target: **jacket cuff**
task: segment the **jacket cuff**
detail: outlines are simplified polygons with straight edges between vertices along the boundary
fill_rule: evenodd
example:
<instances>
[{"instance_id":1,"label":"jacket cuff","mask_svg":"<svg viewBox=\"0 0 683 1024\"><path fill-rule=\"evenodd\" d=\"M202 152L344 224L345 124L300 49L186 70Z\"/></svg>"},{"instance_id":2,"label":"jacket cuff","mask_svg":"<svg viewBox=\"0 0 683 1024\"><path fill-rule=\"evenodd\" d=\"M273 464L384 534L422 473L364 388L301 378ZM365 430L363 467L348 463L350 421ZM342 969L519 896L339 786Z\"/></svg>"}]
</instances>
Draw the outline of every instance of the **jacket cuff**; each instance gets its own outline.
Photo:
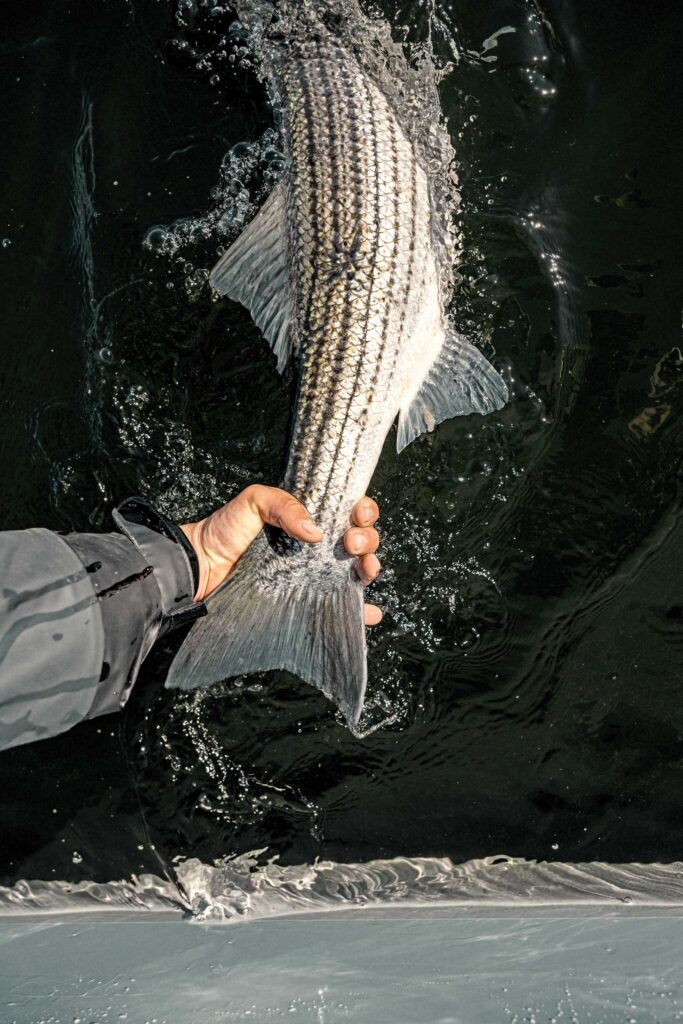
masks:
<instances>
[{"instance_id":1,"label":"jacket cuff","mask_svg":"<svg viewBox=\"0 0 683 1024\"><path fill-rule=\"evenodd\" d=\"M205 606L193 600L196 587L193 565L197 559L182 531L169 520L160 515L145 498L129 498L111 513L120 533L106 534L73 534L62 538L77 554L86 570L100 611L104 633L104 659L102 673L88 717L94 717L117 710L127 702L142 663L155 642L171 630L207 613Z\"/></svg>"},{"instance_id":2,"label":"jacket cuff","mask_svg":"<svg viewBox=\"0 0 683 1024\"><path fill-rule=\"evenodd\" d=\"M199 584L199 566L196 554L188 539L178 525L164 516L145 498L136 495L125 500L111 513L117 528L131 541L154 571L154 577L160 592L163 617L163 634L205 613L204 606L193 601Z\"/></svg>"}]
</instances>

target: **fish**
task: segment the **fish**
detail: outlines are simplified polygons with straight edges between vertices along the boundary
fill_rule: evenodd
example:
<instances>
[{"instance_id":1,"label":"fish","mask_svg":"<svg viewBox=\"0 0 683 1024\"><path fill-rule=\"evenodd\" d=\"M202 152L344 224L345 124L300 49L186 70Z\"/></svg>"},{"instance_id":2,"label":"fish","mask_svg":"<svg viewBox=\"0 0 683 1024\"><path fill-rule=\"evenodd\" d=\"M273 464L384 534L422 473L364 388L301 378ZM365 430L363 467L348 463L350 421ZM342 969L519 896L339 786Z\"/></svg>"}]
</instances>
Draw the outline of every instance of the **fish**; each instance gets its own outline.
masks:
<instances>
[{"instance_id":1,"label":"fish","mask_svg":"<svg viewBox=\"0 0 683 1024\"><path fill-rule=\"evenodd\" d=\"M446 314L449 249L439 242L447 236L446 213L435 201L439 186L408 131L398 106L349 45L318 17L312 5L289 3L289 32L272 33L265 74L280 115L285 157L283 174L258 213L215 266L209 278L213 290L245 306L272 348L280 372L294 371L296 387L286 468L280 485L299 499L325 534L319 545L304 545L267 526L219 589L207 601L207 615L196 622L173 661L166 686L189 690L234 676L276 669L287 670L320 690L338 706L351 729L357 728L368 682L363 588L342 542L354 503L367 491L386 438L397 420L397 451L450 417L500 410L509 398L505 381L477 347L453 330Z\"/></svg>"}]
</instances>

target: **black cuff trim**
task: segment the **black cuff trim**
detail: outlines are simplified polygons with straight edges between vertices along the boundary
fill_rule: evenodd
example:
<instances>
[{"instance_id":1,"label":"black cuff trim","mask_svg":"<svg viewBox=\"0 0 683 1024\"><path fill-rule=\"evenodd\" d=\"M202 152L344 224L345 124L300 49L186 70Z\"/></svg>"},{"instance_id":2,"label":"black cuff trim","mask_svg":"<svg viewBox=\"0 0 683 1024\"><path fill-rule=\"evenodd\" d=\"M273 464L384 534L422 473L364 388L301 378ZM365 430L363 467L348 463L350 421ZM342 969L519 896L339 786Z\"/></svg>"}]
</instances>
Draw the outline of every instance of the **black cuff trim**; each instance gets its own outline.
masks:
<instances>
[{"instance_id":1,"label":"black cuff trim","mask_svg":"<svg viewBox=\"0 0 683 1024\"><path fill-rule=\"evenodd\" d=\"M133 496L124 500L117 508L118 513L128 522L146 527L179 544L187 556L192 574L194 587L193 594L197 592L200 580L200 573L197 555L192 545L184 533L174 521L164 516L145 498L141 496Z\"/></svg>"}]
</instances>

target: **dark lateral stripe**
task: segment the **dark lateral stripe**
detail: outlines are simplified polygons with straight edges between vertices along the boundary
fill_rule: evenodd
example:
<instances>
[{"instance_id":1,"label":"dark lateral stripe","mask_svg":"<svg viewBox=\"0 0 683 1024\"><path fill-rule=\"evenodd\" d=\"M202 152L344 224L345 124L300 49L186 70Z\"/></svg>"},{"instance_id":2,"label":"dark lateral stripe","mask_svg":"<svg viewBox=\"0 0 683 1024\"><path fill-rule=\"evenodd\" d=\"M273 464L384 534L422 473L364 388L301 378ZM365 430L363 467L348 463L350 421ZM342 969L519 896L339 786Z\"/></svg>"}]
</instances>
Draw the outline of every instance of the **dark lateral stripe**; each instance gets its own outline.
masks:
<instances>
[{"instance_id":1,"label":"dark lateral stripe","mask_svg":"<svg viewBox=\"0 0 683 1024\"><path fill-rule=\"evenodd\" d=\"M308 190L308 204L309 224L315 236L319 236L321 226L318 217L318 213L320 201L320 185L316 163L318 152L315 133L311 128L315 120L314 102L306 69L301 62L296 64L295 69L302 92L307 131L307 146L308 166L310 174L310 186ZM298 319L303 333L309 329L312 300L317 283L319 269L318 261L314 261L313 270L313 279L307 296L304 300L305 304Z\"/></svg>"},{"instance_id":2,"label":"dark lateral stripe","mask_svg":"<svg viewBox=\"0 0 683 1024\"><path fill-rule=\"evenodd\" d=\"M330 123L338 129L339 146L334 142L330 147L331 197L323 196L322 201L331 200L339 205L334 227L341 239L346 242L350 231L358 222L363 210L364 183L357 167L349 158L349 154L359 154L359 141L357 127L358 109L356 105L354 84L348 64L333 62L328 65L331 73L329 82L336 90L334 113ZM347 353L343 350L334 351L329 344L327 327L332 311L332 302L338 296L339 279L321 282L323 305L321 321L317 335L310 338L314 356L309 383L310 397L314 399L315 421L306 423L306 447L309 460L315 463L323 434L328 428L338 406L339 386L343 377L347 375ZM345 275L342 322L336 326L343 345L350 326L353 278ZM348 187L342 172L350 170L352 179Z\"/></svg>"},{"instance_id":3,"label":"dark lateral stripe","mask_svg":"<svg viewBox=\"0 0 683 1024\"><path fill-rule=\"evenodd\" d=\"M308 223L315 236L319 237L321 227L318 217L320 205L321 184L318 179L318 170L316 166L316 157L321 156L320 165L324 167L324 155L319 153L316 143L316 136L313 127L317 119L317 110L311 90L308 72L309 61L300 58L292 63L303 101L304 127L299 122L298 131L305 131L307 137L306 146L311 186L307 186L305 199L308 212ZM290 450L290 473L296 475L303 452L301 442L301 423L305 422L307 409L311 397L308 391L302 387L300 381L300 392L297 403L297 422L294 428ZM301 339L309 338L312 303L316 292L318 277L318 261L313 261L312 273L313 277L307 294L299 296L303 303L303 308L297 318ZM302 189L302 181L295 182L295 187ZM300 225L297 233L301 234ZM299 246L304 242L299 239Z\"/></svg>"},{"instance_id":4,"label":"dark lateral stripe","mask_svg":"<svg viewBox=\"0 0 683 1024\"><path fill-rule=\"evenodd\" d=\"M343 214L347 207L342 205L344 186L340 176L343 165L345 142L345 88L348 84L348 79L344 79L344 68L334 62L335 58L326 53L319 64L320 88L325 104L325 119L311 125L311 131L318 131L325 134L326 184L329 192L321 191L316 200L321 204L332 203L332 237L340 237L344 232ZM312 371L313 375L310 398L317 414L321 412L325 398L325 388L319 386L324 383L326 368L326 355L329 359L329 348L326 334L334 291L329 282L319 276L315 288L311 290L311 301L322 301L322 308L315 331L311 335L309 343L313 357ZM325 250L331 245L331 241L317 235L321 249ZM316 429L319 435L324 420L320 418ZM339 80L335 76L339 73L342 78L341 88ZM351 202L356 198L352 194Z\"/></svg>"},{"instance_id":5,"label":"dark lateral stripe","mask_svg":"<svg viewBox=\"0 0 683 1024\"><path fill-rule=\"evenodd\" d=\"M364 323L353 375L353 388L344 413L343 422L338 434L334 457L324 485L322 499L323 505L327 499L332 479L337 469L337 461L352 408L357 397L360 383L363 377L366 361L366 345L373 304L377 269L380 258L379 246L381 233L380 200L380 172L378 126L376 118L377 113L372 92L364 79L364 90L372 128L373 180L368 183L368 191L372 187L374 245L372 249L370 276L365 297L365 306ZM354 457L346 468L346 479L351 471L359 449L361 435L359 431L354 448Z\"/></svg>"},{"instance_id":6,"label":"dark lateral stripe","mask_svg":"<svg viewBox=\"0 0 683 1024\"><path fill-rule=\"evenodd\" d=\"M390 121L391 135L392 169L392 194L395 198L393 209L393 243L391 256L389 286L385 314L383 320L380 339L380 348L368 394L368 405L372 402L387 359L389 327L394 309L394 291L396 284L400 246L400 210L398 200L400 184L399 177L399 165L396 122L392 117ZM359 431L356 437L352 458L347 466L344 481L344 490L347 487L364 439L363 433ZM415 197L414 192L412 197L413 217L413 237L415 220ZM394 355L393 366L395 367L398 345L393 346ZM401 316L401 327L405 317L405 301Z\"/></svg>"},{"instance_id":7,"label":"dark lateral stripe","mask_svg":"<svg viewBox=\"0 0 683 1024\"><path fill-rule=\"evenodd\" d=\"M418 165L414 158L411 164L411 218L410 241L408 260L408 267L413 268L416 249L416 238L418 207L418 196L417 187ZM398 333L401 337L404 331L407 311L414 282L412 272L406 276L406 284L400 313ZM388 388L393 385L400 350L400 346L394 346L393 357L388 377ZM423 285L425 271L423 266L420 281L420 289Z\"/></svg>"},{"instance_id":8,"label":"dark lateral stripe","mask_svg":"<svg viewBox=\"0 0 683 1024\"><path fill-rule=\"evenodd\" d=\"M315 139L314 148L320 160L320 174L315 176L315 189L309 198L316 209L315 221L297 225L300 236L313 233L312 245L324 250L325 242L323 230L327 230L327 223L318 216L334 194L333 165L330 154L334 145L334 126L341 128L339 105L330 104L330 97L335 95L336 85L331 74L333 70L327 51L322 47L300 64L299 72L310 100L310 111L307 115L305 130L310 139ZM322 397L319 393L317 374L323 352L324 328L328 312L325 308L322 324L313 322L313 305L321 298L320 259L313 259L312 276L302 297L306 310L298 320L303 357L288 470L288 479L296 479L307 472L306 455L309 459L308 435ZM339 230L338 213L333 205L333 230ZM303 247L303 236L299 242Z\"/></svg>"},{"instance_id":9,"label":"dark lateral stripe","mask_svg":"<svg viewBox=\"0 0 683 1024\"><path fill-rule=\"evenodd\" d=\"M295 429L293 434L288 474L302 490L305 482L302 478L308 476L308 463L312 456L310 441L316 418L320 415L320 406L325 397L320 386L319 375L324 370L325 328L329 313L329 292L322 287L320 279L320 260L316 260L315 280L311 283L307 298L308 322L301 330L305 345L305 360L299 385ZM313 87L318 98L321 94L324 102L324 117L320 113L309 121L306 127L309 134L319 136L318 145L323 170L318 191L313 200L320 208L339 192L339 182L334 178L335 166L333 151L337 144L334 137L336 128L339 136L344 128L339 105L330 104L330 97L339 92L338 85L333 79L334 66L324 52L318 54L315 63L309 61L303 71L306 76L313 71ZM320 322L313 327L312 304L322 297L326 301ZM340 231L338 209L333 205L332 231ZM324 249L325 239L317 228L313 243Z\"/></svg>"},{"instance_id":10,"label":"dark lateral stripe","mask_svg":"<svg viewBox=\"0 0 683 1024\"><path fill-rule=\"evenodd\" d=\"M344 202L340 209L344 212L338 227L342 246L348 245L354 228L363 215L364 177L350 154L359 154L359 138L357 128L358 111L353 80L346 65L340 65L339 70L342 82L339 96L342 106L346 102L344 124L349 133L340 133L342 144L338 162L333 162L333 195L335 200ZM325 375L326 399L318 426L320 433L329 418L333 416L340 382L346 368L346 351L342 348L334 351L326 345L325 330L323 326L321 347L325 346L329 357L329 366ZM351 321L352 305L353 275L349 275L342 250L341 256L343 299L343 310L341 322L338 326L341 345L345 346ZM323 324L327 324L333 299L337 296L340 286L340 278L332 277L325 292ZM349 173L352 180L348 183L343 180ZM321 370L326 368L321 359Z\"/></svg>"},{"instance_id":11,"label":"dark lateral stripe","mask_svg":"<svg viewBox=\"0 0 683 1024\"><path fill-rule=\"evenodd\" d=\"M356 395L364 361L364 339L355 322L360 312L356 304L358 298L355 294L359 281L358 272L351 266L347 265L343 283L342 319L338 329L340 346L333 357L331 376L328 382L328 396L321 427L328 418L334 425L336 440L333 456L325 473L320 499L322 506L326 504L332 479L339 468L337 461L352 404ZM369 183L354 163L351 167L352 193L360 209L352 211L348 222L347 235L355 229L357 234L362 231L362 219L367 207L370 194ZM360 153L359 142L356 125L356 108L350 96L351 118L351 152ZM343 405L339 400L339 394L351 384L351 395L343 398ZM372 198L375 211L377 203L376 185L377 179L377 170L375 165L375 193ZM376 253L372 262L371 276L374 272ZM350 344L352 325L354 345ZM362 171L367 170L363 164Z\"/></svg>"}]
</instances>

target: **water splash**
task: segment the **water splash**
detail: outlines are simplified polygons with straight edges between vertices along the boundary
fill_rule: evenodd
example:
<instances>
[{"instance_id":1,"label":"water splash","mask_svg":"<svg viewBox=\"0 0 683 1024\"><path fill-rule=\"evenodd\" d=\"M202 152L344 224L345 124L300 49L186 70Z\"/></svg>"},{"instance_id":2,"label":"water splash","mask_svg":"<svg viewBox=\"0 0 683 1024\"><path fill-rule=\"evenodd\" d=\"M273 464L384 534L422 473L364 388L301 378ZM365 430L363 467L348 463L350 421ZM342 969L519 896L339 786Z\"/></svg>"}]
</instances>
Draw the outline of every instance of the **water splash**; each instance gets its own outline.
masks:
<instances>
[{"instance_id":1,"label":"water splash","mask_svg":"<svg viewBox=\"0 0 683 1024\"><path fill-rule=\"evenodd\" d=\"M549 909L558 914L595 912L596 907L614 912L637 913L645 909L683 913L683 864L581 864L538 862L503 856L492 856L455 865L449 858L396 858L357 863L320 862L310 865L281 866L275 859L264 862L264 850L206 864L193 857L175 864L176 884L148 874L123 882L98 883L34 882L22 881L11 887L0 887L0 914L70 913L87 910L176 910L190 913L195 920L219 922L376 908L427 907L433 910L452 908L475 913L493 911L522 916Z\"/></svg>"},{"instance_id":2,"label":"water splash","mask_svg":"<svg viewBox=\"0 0 683 1024\"><path fill-rule=\"evenodd\" d=\"M284 165L282 134L280 127L281 106L274 80L275 68L286 59L289 48L300 35L329 30L357 60L364 73L377 84L397 112L398 118L430 180L433 210L433 238L445 304L451 298L458 247L453 218L459 201L454 150L443 118L438 92L439 82L452 66L446 62L437 65L432 48L431 25L439 22L436 14L429 18L426 39L397 42L386 19L365 14L356 0L282 1L276 5L264 0L242 0L234 5L239 17L211 51L200 51L183 38L175 45L192 53L196 70L209 72L226 56L233 65L253 69L268 85L275 124L255 140L237 142L225 156L218 183L211 195L212 208L199 216L182 218L169 225L156 225L145 234L144 246L171 260L188 274L188 290L197 286L197 270L193 263L193 246L213 241L219 256L256 212L280 175ZM180 3L176 14L179 27L189 31L197 14L194 4ZM223 14L223 8L213 4L211 11ZM219 85L220 74L209 79ZM201 270L202 285L207 273Z\"/></svg>"},{"instance_id":3,"label":"water splash","mask_svg":"<svg viewBox=\"0 0 683 1024\"><path fill-rule=\"evenodd\" d=\"M434 692L442 682L458 693L497 686L496 671L511 652L510 565L526 553L510 551L506 567L490 556L488 537L508 534L513 502L525 490L515 429L540 437L544 431L543 402L518 383L513 386L528 398L526 413L507 410L505 425L452 423L398 460L385 454L373 484L382 506L386 534L383 549L387 566L376 592L389 614L382 633L369 639L373 681L359 733L365 737L390 725L403 729L415 718L424 722L436 714ZM444 265L454 274L459 231L451 231L459 202L452 140L479 129L475 114L445 131L438 94L457 51L452 25L437 16L435 3L428 4L408 25L400 14L386 20L364 14L356 0L328 0L315 4L280 4L275 35L269 35L274 9L271 3L246 0L238 5L239 19L212 46L198 44L201 18L223 9L213 3L180 5L177 22L187 38L180 40L198 75L222 78L221 60L265 80L280 48L299 31L310 31L310 18L335 32L400 111L400 117L437 189L442 188ZM206 301L207 268L250 221L283 170L277 93L270 93L274 123L257 138L236 143L226 154L207 211L150 229L145 238L145 248L179 272L187 297ZM127 449L133 454L141 442L149 452L163 450L164 479L155 468L141 486L160 494L161 504L178 514L192 506L192 492L215 504L227 493L220 490L220 479L249 481L238 451L221 467L227 453L200 448L185 424L166 430L161 444L150 435L151 424L158 420L158 394L133 390L116 395ZM198 755L199 809L214 818L224 837L227 826L239 846L240 834L249 831L246 849L268 831L264 818L273 805L252 768L252 752L230 747L208 699L176 711L190 726ZM543 95L550 62L537 17L524 28L504 24L463 55L487 75L495 70L502 91L526 90L518 101L535 115L552 101ZM499 210L537 260L562 321L567 279L551 203L525 201L523 212L515 202L519 181L500 191L509 197L507 208ZM457 294L459 326L483 348L490 340L499 313L487 294L474 310L463 288ZM288 790L276 798L296 830L304 817L311 837L322 837L315 799ZM511 40L521 50L536 47L540 52L511 63L508 50ZM180 738L174 735L163 756L172 760ZM311 766L303 785L316 789ZM491 191L480 214L490 215ZM433 52L440 32L441 58Z\"/></svg>"},{"instance_id":4,"label":"water splash","mask_svg":"<svg viewBox=\"0 0 683 1024\"><path fill-rule=\"evenodd\" d=\"M208 271L205 267L198 271L189 257L196 252L197 247L213 241L217 246L218 255L222 253L252 218L280 175L284 159L277 130L268 127L257 140L237 142L228 150L221 165L219 180L210 197L212 206L200 216L181 218L170 225L156 225L147 231L143 243L148 250L168 259L187 273L186 284L191 297L195 295L197 283L201 285L208 280Z\"/></svg>"},{"instance_id":5,"label":"water splash","mask_svg":"<svg viewBox=\"0 0 683 1024\"><path fill-rule=\"evenodd\" d=\"M279 112L279 98L273 82L278 68L287 63L292 46L318 32L330 33L357 61L364 74L375 83L393 108L429 180L432 205L432 238L444 304L448 304L453 290L455 264L458 250L453 220L459 200L455 167L455 153L444 120L438 90L439 78L448 69L436 70L430 36L422 42L395 41L387 20L365 14L356 0L281 0L276 9L274 22L265 29L259 28L263 71L269 83L275 111ZM250 23L263 22L262 3L256 3L261 13L255 17L250 11L253 5L247 0L243 0L240 10Z\"/></svg>"}]
</instances>

